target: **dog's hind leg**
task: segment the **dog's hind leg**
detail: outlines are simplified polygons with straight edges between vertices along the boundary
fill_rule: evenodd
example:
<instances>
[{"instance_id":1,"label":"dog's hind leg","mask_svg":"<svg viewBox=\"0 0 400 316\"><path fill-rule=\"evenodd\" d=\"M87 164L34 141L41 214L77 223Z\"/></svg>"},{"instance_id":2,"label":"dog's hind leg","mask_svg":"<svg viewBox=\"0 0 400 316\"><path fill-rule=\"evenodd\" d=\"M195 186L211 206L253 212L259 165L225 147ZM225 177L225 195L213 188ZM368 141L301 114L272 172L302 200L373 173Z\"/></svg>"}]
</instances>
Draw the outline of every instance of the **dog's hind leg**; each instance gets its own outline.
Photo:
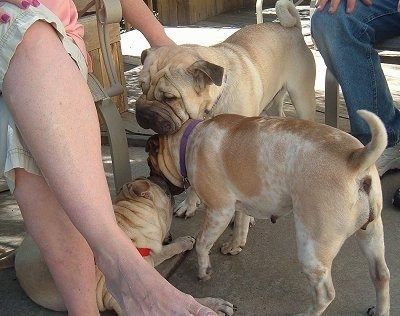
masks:
<instances>
[{"instance_id":1,"label":"dog's hind leg","mask_svg":"<svg viewBox=\"0 0 400 316\"><path fill-rule=\"evenodd\" d=\"M207 209L203 224L201 228L198 236L196 240L196 252L198 257L198 261L199 269L198 276L199 280L206 280L210 279L211 269L209 254L210 249L211 249L215 242L220 236L229 224L235 210L234 205L227 208L216 210Z\"/></svg>"},{"instance_id":2,"label":"dog's hind leg","mask_svg":"<svg viewBox=\"0 0 400 316\"><path fill-rule=\"evenodd\" d=\"M340 236L331 231L333 235L326 231L321 232L318 222L314 222L316 226L305 226L300 217L294 214L295 219L298 253L298 257L303 271L307 278L311 289L312 297L312 304L306 312L299 315L321 315L332 301L335 299L335 291L332 280L331 271L332 263L347 236Z\"/></svg>"},{"instance_id":3,"label":"dog's hind leg","mask_svg":"<svg viewBox=\"0 0 400 316\"><path fill-rule=\"evenodd\" d=\"M301 54L302 60L297 60L291 65L293 69L296 69L295 74L297 75L289 77L286 86L289 95L293 105L296 110L297 117L306 120L315 121L316 102L315 89L316 67L313 55L309 49L305 48L304 52L299 54Z\"/></svg>"},{"instance_id":4,"label":"dog's hind leg","mask_svg":"<svg viewBox=\"0 0 400 316\"><path fill-rule=\"evenodd\" d=\"M283 108L283 104L286 93L286 89L282 88L282 89L277 92L277 93L270 102L265 108L262 112L262 115L270 116L274 116L285 117L285 114Z\"/></svg>"},{"instance_id":5,"label":"dog's hind leg","mask_svg":"<svg viewBox=\"0 0 400 316\"><path fill-rule=\"evenodd\" d=\"M369 270L371 278L375 287L376 295L376 306L374 309L374 314L382 316L385 315L389 315L390 307L390 300L389 287L390 273L385 260L385 256L384 235L382 221L380 216L367 225L366 229L357 231L355 235L359 245L367 258L369 266Z\"/></svg>"}]
</instances>

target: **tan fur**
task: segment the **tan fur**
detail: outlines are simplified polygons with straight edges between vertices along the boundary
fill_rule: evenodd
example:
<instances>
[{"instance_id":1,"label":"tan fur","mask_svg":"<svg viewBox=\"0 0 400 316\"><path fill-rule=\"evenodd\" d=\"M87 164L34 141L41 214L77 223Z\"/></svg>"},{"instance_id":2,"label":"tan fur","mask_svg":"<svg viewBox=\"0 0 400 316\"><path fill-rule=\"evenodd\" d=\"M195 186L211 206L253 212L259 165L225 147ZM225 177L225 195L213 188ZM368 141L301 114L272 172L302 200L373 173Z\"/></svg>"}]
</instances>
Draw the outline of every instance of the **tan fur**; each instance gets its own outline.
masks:
<instances>
[{"instance_id":1,"label":"tan fur","mask_svg":"<svg viewBox=\"0 0 400 316\"><path fill-rule=\"evenodd\" d=\"M273 114L283 114L282 107L284 92L288 91L300 118L314 121L315 109L315 62L312 54L305 42L301 31L299 14L290 0L279 0L276 5L280 23L266 23L244 27L219 44L208 47L190 44L184 45L175 45L149 49L143 52L142 57L143 68L139 76L139 80L143 93L137 101L137 121L145 128L151 128L161 134L170 134L178 130L184 122L190 118L202 119L223 113L233 113L249 116L259 115L266 108L272 107Z\"/></svg>"},{"instance_id":2,"label":"tan fur","mask_svg":"<svg viewBox=\"0 0 400 316\"><path fill-rule=\"evenodd\" d=\"M168 235L172 218L172 207L171 200L160 187L148 179L141 178L124 185L115 200L114 211L119 226L129 237L137 248L151 248L150 256L143 257L150 264L155 266L179 253L192 249L194 242L194 238L189 236L180 237L168 245L162 245ZM29 297L38 304L49 309L59 311L65 311L66 307L56 287L39 250L32 238L28 234L17 249L14 263L17 277L21 286ZM123 311L108 291L105 284L105 278L101 271L96 266L96 274L97 284L96 295L99 311L113 310L119 315L123 315ZM218 298L206 297L198 300L223 315L232 315L235 307L230 303Z\"/></svg>"},{"instance_id":3,"label":"tan fur","mask_svg":"<svg viewBox=\"0 0 400 316\"><path fill-rule=\"evenodd\" d=\"M265 110L270 115L284 116L283 107L284 96L288 92L299 118L310 120L314 120L316 103L315 98L315 61L312 53L305 43L301 30L300 18L296 8L290 0L279 0L276 4L279 23L266 23L248 26L241 29L222 42L209 47L194 45L175 45L149 49L143 52L142 57L143 68L138 78L143 93L138 99L136 105L136 119L143 128L150 128L160 134L170 134L178 130L189 118L200 119L209 118L222 113L232 113L248 116L258 116ZM247 241L243 237L251 219L241 215L242 223L235 219L234 242L225 249L231 254L239 253ZM187 198L175 208L174 214L180 217L190 217L194 215L199 200L192 188L188 188ZM176 183L180 180L176 178Z\"/></svg>"},{"instance_id":4,"label":"tan fur","mask_svg":"<svg viewBox=\"0 0 400 316\"><path fill-rule=\"evenodd\" d=\"M372 130L372 141L365 146L349 134L326 125L288 118L278 118L246 117L229 114L219 115L196 126L188 140L186 155L188 179L202 201L207 207L205 218L196 242L200 280L210 279L211 268L209 252L213 244L226 228L237 206L256 218L269 218L272 222L293 211L295 222L299 259L314 294L313 303L305 315L320 315L335 297L331 276L332 262L346 239L354 234L368 259L372 280L376 288L377 306L377 315L389 315L390 302L389 289L389 271L385 261L383 231L381 216L382 204L381 184L375 163L387 145L386 129L377 116L366 111L359 111ZM168 152L173 155L162 159L171 161L179 171L179 143L186 125L182 129L168 138ZM161 155L164 151L159 148L148 155ZM158 135L160 147L167 144L161 140L167 136ZM157 170L168 178L170 173Z\"/></svg>"}]
</instances>

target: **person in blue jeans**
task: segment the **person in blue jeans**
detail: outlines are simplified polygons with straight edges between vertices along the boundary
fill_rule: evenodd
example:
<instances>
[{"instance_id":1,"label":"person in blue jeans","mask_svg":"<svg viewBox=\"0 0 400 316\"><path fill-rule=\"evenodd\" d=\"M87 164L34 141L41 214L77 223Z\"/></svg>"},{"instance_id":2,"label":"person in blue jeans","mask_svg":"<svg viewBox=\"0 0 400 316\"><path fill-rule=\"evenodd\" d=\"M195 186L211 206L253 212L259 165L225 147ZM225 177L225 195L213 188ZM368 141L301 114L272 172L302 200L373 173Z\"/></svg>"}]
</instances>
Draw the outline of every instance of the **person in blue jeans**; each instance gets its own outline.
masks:
<instances>
[{"instance_id":1,"label":"person in blue jeans","mask_svg":"<svg viewBox=\"0 0 400 316\"><path fill-rule=\"evenodd\" d=\"M374 44L393 37L400 36L400 0L380 0L372 2L368 0L322 0L318 2L316 10L311 19L311 33L317 47L327 67L336 78L342 89L350 121L351 134L365 144L369 142L371 135L367 125L355 112L360 109L366 109L378 115L385 125L388 135L388 147L376 163L380 177L390 169L400 169L400 112L395 105L382 69L377 51L373 48Z\"/></svg>"}]
</instances>

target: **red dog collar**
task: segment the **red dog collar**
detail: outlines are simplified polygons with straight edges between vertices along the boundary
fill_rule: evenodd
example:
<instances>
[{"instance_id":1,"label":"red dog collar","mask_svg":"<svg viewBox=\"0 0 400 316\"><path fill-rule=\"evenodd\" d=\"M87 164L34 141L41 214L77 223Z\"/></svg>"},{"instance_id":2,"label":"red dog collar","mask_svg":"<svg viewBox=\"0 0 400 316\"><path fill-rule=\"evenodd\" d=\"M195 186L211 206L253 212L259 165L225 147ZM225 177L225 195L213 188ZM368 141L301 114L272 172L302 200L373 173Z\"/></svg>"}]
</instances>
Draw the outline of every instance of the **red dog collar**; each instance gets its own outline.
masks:
<instances>
[{"instance_id":1,"label":"red dog collar","mask_svg":"<svg viewBox=\"0 0 400 316\"><path fill-rule=\"evenodd\" d=\"M150 255L150 253L151 249L147 248L137 248L137 249L141 255L142 257L146 257Z\"/></svg>"},{"instance_id":2,"label":"red dog collar","mask_svg":"<svg viewBox=\"0 0 400 316\"><path fill-rule=\"evenodd\" d=\"M150 255L150 253L151 249L149 248L137 248L138 251L142 257L146 257ZM94 261L96 264L96 261L94 257Z\"/></svg>"}]
</instances>

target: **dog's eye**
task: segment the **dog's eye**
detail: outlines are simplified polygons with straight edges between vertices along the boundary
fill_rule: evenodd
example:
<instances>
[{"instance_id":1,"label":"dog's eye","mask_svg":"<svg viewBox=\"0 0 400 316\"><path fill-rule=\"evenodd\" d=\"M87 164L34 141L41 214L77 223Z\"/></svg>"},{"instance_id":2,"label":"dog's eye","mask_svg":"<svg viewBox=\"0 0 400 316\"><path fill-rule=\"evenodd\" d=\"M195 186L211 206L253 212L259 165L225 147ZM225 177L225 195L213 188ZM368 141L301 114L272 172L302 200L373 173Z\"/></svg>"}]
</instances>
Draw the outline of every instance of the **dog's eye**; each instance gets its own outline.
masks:
<instances>
[{"instance_id":1,"label":"dog's eye","mask_svg":"<svg viewBox=\"0 0 400 316\"><path fill-rule=\"evenodd\" d=\"M166 93L166 91L163 95L165 101L172 101L176 99L176 96L170 93Z\"/></svg>"},{"instance_id":2,"label":"dog's eye","mask_svg":"<svg viewBox=\"0 0 400 316\"><path fill-rule=\"evenodd\" d=\"M147 85L145 81L141 81L140 83L139 81L139 85L143 93L144 91L146 94L149 89L149 87L148 83Z\"/></svg>"}]
</instances>

